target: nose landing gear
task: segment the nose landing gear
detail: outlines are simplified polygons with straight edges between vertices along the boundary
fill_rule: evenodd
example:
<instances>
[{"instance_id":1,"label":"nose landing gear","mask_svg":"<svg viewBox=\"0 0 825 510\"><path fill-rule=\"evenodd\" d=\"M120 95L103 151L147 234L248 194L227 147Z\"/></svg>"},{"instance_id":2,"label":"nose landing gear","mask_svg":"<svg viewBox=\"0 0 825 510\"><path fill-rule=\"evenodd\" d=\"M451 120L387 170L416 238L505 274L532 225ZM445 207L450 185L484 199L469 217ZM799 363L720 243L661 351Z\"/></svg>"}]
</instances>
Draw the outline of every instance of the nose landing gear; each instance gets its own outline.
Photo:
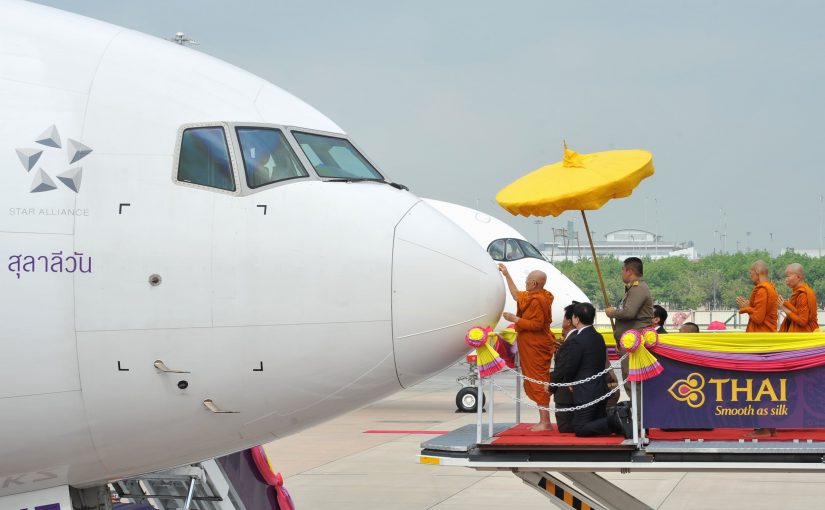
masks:
<instances>
[{"instance_id":1,"label":"nose landing gear","mask_svg":"<svg viewBox=\"0 0 825 510\"><path fill-rule=\"evenodd\" d=\"M455 400L457 408L459 412L470 413L477 411L478 395L478 390L477 386L478 378L478 372L475 354L469 354L461 363L467 365L468 373L456 379L456 382L463 387L458 392ZM486 397L482 391L482 409L486 402Z\"/></svg>"}]
</instances>

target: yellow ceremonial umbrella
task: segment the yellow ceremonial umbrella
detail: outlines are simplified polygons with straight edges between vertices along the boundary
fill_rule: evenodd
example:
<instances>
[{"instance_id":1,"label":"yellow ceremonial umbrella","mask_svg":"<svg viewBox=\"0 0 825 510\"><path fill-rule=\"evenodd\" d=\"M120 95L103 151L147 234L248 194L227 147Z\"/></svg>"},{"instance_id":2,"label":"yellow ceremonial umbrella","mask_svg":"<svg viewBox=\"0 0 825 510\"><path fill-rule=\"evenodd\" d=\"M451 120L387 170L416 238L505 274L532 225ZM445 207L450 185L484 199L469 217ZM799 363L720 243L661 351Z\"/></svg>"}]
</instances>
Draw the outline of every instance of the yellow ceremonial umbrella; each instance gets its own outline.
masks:
<instances>
[{"instance_id":1,"label":"yellow ceremonial umbrella","mask_svg":"<svg viewBox=\"0 0 825 510\"><path fill-rule=\"evenodd\" d=\"M580 210L582 215L598 277L606 306L610 306L596 254L585 211L598 209L610 199L629 196L640 181L654 174L652 153L642 150L617 150L578 155L564 144L564 160L540 168L520 178L499 191L495 199L501 206L514 215L531 216L556 216L568 210Z\"/></svg>"}]
</instances>

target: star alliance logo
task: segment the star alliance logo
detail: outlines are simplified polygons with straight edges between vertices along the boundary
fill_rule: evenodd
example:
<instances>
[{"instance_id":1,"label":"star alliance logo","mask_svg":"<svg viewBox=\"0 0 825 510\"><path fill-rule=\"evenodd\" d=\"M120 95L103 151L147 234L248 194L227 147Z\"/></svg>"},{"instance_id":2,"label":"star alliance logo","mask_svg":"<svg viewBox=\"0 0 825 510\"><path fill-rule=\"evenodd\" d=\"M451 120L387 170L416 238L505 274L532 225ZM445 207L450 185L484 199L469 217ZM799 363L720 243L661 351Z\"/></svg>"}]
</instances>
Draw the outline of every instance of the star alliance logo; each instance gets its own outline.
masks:
<instances>
[{"instance_id":1,"label":"star alliance logo","mask_svg":"<svg viewBox=\"0 0 825 510\"><path fill-rule=\"evenodd\" d=\"M41 166L34 173L34 177L30 189L30 193L36 193L49 191L57 189L58 185ZM83 167L77 166L56 175L57 180L75 193L79 192L82 179ZM71 166L92 152L91 148L78 141L71 139L67 139L66 148L68 165ZM45 149L39 148L17 148L16 152L23 166L27 172L31 172L43 154ZM63 147L59 133L54 124L37 137L35 143L54 149L62 149Z\"/></svg>"}]
</instances>

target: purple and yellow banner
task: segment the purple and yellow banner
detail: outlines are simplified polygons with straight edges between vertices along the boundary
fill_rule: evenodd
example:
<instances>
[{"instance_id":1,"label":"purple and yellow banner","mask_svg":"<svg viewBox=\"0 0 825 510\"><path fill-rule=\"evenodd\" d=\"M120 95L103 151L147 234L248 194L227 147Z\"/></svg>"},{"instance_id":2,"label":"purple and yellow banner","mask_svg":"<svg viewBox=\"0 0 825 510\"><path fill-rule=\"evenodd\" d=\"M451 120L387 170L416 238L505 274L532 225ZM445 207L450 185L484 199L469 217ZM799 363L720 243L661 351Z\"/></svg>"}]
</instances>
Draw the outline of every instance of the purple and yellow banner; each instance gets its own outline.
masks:
<instances>
[{"instance_id":1,"label":"purple and yellow banner","mask_svg":"<svg viewBox=\"0 0 825 510\"><path fill-rule=\"evenodd\" d=\"M714 366L704 366L677 361L660 355L658 359L664 369L661 374L643 382L643 402L644 426L652 428L825 428L825 366L821 365L796 370L762 371L731 370Z\"/></svg>"}]
</instances>

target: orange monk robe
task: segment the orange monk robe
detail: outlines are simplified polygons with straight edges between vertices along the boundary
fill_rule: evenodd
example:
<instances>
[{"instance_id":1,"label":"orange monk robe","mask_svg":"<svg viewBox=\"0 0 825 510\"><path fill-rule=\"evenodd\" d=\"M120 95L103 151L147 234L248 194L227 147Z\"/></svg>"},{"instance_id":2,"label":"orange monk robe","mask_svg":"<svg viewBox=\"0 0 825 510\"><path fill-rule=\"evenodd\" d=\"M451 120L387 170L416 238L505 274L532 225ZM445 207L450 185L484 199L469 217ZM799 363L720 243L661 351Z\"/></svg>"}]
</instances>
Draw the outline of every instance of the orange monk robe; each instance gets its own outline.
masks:
<instances>
[{"instance_id":1,"label":"orange monk robe","mask_svg":"<svg viewBox=\"0 0 825 510\"><path fill-rule=\"evenodd\" d=\"M749 300L749 305L740 309L739 314L745 313L749 314L749 321L745 332L776 332L778 321L778 308L777 306L778 294L771 282L767 281L758 284L754 287Z\"/></svg>"},{"instance_id":2,"label":"orange monk robe","mask_svg":"<svg viewBox=\"0 0 825 510\"><path fill-rule=\"evenodd\" d=\"M812 289L806 283L801 283L794 288L789 300L785 300L783 304L789 311L781 324L780 331L787 332L812 332L818 330L818 319L816 297Z\"/></svg>"},{"instance_id":3,"label":"orange monk robe","mask_svg":"<svg viewBox=\"0 0 825 510\"><path fill-rule=\"evenodd\" d=\"M554 298L552 294L544 289L517 293L517 315L520 319L515 323L515 328L518 334L517 339L519 358L523 374L533 379L549 382L550 365L555 349L555 338L550 330L551 316L551 306ZM541 384L529 382L525 379L524 388L528 397L541 406L549 406L549 394Z\"/></svg>"}]
</instances>

